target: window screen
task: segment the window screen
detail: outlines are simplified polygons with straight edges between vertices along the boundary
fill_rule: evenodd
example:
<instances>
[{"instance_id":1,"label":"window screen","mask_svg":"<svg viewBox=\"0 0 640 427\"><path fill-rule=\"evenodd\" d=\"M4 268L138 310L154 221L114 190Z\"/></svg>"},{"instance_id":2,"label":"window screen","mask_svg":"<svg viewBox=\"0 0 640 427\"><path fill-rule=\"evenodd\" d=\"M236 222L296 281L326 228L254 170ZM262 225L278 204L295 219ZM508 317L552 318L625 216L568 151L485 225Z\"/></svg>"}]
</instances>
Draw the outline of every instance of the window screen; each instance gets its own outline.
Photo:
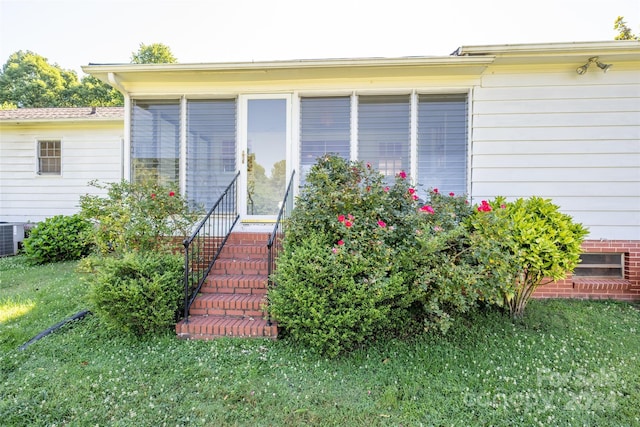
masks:
<instances>
[{"instance_id":1,"label":"window screen","mask_svg":"<svg viewBox=\"0 0 640 427\"><path fill-rule=\"evenodd\" d=\"M584 253L580 255L580 262L574 271L573 275L578 277L589 278L623 278L624 253Z\"/></svg>"},{"instance_id":2,"label":"window screen","mask_svg":"<svg viewBox=\"0 0 640 427\"><path fill-rule=\"evenodd\" d=\"M418 103L418 182L427 188L438 188L441 193L447 194L451 192L458 194L463 194L467 192L467 104L465 95L432 96L426 95L420 95Z\"/></svg>"},{"instance_id":3,"label":"window screen","mask_svg":"<svg viewBox=\"0 0 640 427\"><path fill-rule=\"evenodd\" d=\"M301 98L301 122L300 141L301 169L301 184L305 183L304 179L311 166L316 163L317 158L328 153L336 154L348 160L350 156L350 136L351 128L350 97L327 97L323 98Z\"/></svg>"},{"instance_id":4,"label":"window screen","mask_svg":"<svg viewBox=\"0 0 640 427\"><path fill-rule=\"evenodd\" d=\"M206 100L188 101L187 106L187 167L186 180L187 196L190 201L199 204L208 209L214 204L233 178L236 172L236 102L233 98L225 100Z\"/></svg>"},{"instance_id":5,"label":"window screen","mask_svg":"<svg viewBox=\"0 0 640 427\"><path fill-rule=\"evenodd\" d=\"M43 175L61 175L61 142L58 140L42 140L38 142L38 174Z\"/></svg>"},{"instance_id":6,"label":"window screen","mask_svg":"<svg viewBox=\"0 0 640 427\"><path fill-rule=\"evenodd\" d=\"M163 184L179 184L179 150L180 128L180 105L178 100L164 101L148 101L134 100L132 104L131 140L132 176L133 182L147 179L151 179Z\"/></svg>"},{"instance_id":7,"label":"window screen","mask_svg":"<svg viewBox=\"0 0 640 427\"><path fill-rule=\"evenodd\" d=\"M410 95L400 96L359 96L358 113L358 160L369 163L387 177L387 182L392 182L396 174L402 170L409 171L410 133Z\"/></svg>"}]
</instances>

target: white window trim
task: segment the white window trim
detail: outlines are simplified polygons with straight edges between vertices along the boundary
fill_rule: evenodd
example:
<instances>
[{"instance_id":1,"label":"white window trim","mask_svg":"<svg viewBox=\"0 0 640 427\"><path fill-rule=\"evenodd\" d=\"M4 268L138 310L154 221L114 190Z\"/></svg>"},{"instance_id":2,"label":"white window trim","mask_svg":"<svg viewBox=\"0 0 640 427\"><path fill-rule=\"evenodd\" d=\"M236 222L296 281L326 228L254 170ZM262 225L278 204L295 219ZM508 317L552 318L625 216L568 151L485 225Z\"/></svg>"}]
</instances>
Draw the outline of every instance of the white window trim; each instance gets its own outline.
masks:
<instances>
[{"instance_id":1,"label":"white window trim","mask_svg":"<svg viewBox=\"0 0 640 427\"><path fill-rule=\"evenodd\" d=\"M41 137L36 139L34 143L35 147L34 165L35 177L39 179L58 179L63 177L64 165L64 139L61 137ZM46 173L40 173L40 141L60 141L60 173L56 174Z\"/></svg>"}]
</instances>

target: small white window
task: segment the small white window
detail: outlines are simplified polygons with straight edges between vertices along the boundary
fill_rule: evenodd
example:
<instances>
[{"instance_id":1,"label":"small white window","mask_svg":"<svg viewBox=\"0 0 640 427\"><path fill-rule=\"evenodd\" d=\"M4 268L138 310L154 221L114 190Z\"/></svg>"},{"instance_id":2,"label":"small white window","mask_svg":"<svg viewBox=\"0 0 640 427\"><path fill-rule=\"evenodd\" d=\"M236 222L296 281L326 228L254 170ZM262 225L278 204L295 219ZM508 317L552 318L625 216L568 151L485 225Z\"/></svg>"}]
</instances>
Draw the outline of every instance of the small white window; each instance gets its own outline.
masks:
<instances>
[{"instance_id":1,"label":"small white window","mask_svg":"<svg viewBox=\"0 0 640 427\"><path fill-rule=\"evenodd\" d=\"M38 143L38 175L61 175L61 141L57 140L40 140Z\"/></svg>"}]
</instances>

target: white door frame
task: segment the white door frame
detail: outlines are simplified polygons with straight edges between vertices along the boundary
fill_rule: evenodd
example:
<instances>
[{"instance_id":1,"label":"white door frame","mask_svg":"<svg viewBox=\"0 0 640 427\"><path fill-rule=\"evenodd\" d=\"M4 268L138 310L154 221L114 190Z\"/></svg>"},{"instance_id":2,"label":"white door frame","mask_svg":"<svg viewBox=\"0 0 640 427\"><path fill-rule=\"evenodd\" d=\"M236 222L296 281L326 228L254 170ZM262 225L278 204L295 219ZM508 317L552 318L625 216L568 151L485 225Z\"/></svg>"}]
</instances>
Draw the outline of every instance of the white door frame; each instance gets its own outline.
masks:
<instances>
[{"instance_id":1,"label":"white door frame","mask_svg":"<svg viewBox=\"0 0 640 427\"><path fill-rule=\"evenodd\" d=\"M269 99L282 99L286 100L286 180L287 183L293 169L294 160L292 142L292 94L288 93L275 93L273 94L255 94L239 95L238 100L238 110L237 133L238 137L237 152L237 156L240 172L237 199L238 197L238 210L241 222L252 223L275 223L276 215L247 215L247 174L246 165L247 161L248 129L248 105L250 100Z\"/></svg>"}]
</instances>

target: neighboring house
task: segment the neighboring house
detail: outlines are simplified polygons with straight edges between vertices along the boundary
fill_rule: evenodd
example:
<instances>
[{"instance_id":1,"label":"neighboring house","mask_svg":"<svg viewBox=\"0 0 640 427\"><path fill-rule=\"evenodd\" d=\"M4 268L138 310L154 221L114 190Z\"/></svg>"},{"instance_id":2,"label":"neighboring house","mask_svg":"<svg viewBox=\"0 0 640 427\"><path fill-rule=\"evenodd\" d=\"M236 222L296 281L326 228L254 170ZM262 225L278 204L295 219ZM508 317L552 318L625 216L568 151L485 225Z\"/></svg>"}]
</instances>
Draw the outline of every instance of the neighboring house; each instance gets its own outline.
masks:
<instances>
[{"instance_id":1,"label":"neighboring house","mask_svg":"<svg viewBox=\"0 0 640 427\"><path fill-rule=\"evenodd\" d=\"M87 193L100 194L99 190L86 184L92 180L107 182L120 181L123 175L122 167L124 109L119 107L81 108L39 108L0 110L0 222L38 222L57 214L73 214L79 210L79 197Z\"/></svg>"}]
</instances>

